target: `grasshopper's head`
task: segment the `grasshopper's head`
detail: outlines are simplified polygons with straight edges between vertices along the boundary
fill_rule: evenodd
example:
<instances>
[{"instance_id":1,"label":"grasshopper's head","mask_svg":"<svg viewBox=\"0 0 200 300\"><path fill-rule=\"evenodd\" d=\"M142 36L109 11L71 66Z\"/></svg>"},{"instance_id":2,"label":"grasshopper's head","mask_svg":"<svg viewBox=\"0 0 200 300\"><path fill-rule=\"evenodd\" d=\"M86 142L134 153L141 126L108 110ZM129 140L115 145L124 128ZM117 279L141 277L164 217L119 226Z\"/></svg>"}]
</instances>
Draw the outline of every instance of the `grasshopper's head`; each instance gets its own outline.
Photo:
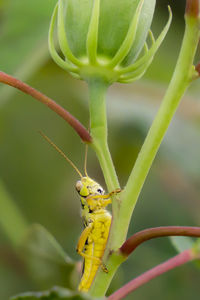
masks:
<instances>
[{"instance_id":1,"label":"grasshopper's head","mask_svg":"<svg viewBox=\"0 0 200 300\"><path fill-rule=\"evenodd\" d=\"M90 178L88 177L82 177L81 180L77 181L76 185L76 189L80 196L84 198L85 198L92 195L103 195L105 192L103 188L96 182Z\"/></svg>"},{"instance_id":2,"label":"grasshopper's head","mask_svg":"<svg viewBox=\"0 0 200 300\"><path fill-rule=\"evenodd\" d=\"M89 205L86 199L87 197L92 196L99 195L103 195L105 192L103 188L96 182L87 176L88 177L81 177L81 180L77 181L76 185L76 189L79 194L81 198L80 198L82 209L85 211L91 211L98 210L99 208L96 202L96 200L94 200L93 205Z\"/></svg>"}]
</instances>

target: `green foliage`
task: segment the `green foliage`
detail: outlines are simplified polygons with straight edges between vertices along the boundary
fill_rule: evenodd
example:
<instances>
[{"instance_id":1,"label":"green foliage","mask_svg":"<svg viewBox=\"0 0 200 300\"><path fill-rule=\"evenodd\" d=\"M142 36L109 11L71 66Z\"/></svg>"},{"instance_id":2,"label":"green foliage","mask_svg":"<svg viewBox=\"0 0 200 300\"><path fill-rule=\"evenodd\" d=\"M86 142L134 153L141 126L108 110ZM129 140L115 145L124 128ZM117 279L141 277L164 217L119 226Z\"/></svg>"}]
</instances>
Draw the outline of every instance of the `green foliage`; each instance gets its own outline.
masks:
<instances>
[{"instance_id":1,"label":"green foliage","mask_svg":"<svg viewBox=\"0 0 200 300\"><path fill-rule=\"evenodd\" d=\"M174 247L176 250L176 251L180 253L185 250L189 249L193 249L194 253L198 255L199 255L199 260L194 260L193 263L199 270L200 268L200 239L194 240L193 238L185 237L170 237L171 242Z\"/></svg>"},{"instance_id":2,"label":"green foliage","mask_svg":"<svg viewBox=\"0 0 200 300\"><path fill-rule=\"evenodd\" d=\"M15 204L15 203L12 198L7 191L5 186L1 180L0 183L0 224L3 228L13 245L13 246L17 246L22 238L27 228L26 220L24 218L21 212ZM13 227L13 221L15 225Z\"/></svg>"},{"instance_id":3,"label":"green foliage","mask_svg":"<svg viewBox=\"0 0 200 300\"><path fill-rule=\"evenodd\" d=\"M40 292L31 292L22 294L11 298L10 300L39 300L37 299L44 300L68 300L66 299L73 300L88 300L93 299L86 295L82 295L79 293L70 291L70 290L58 287L56 287L48 291Z\"/></svg>"},{"instance_id":4,"label":"green foliage","mask_svg":"<svg viewBox=\"0 0 200 300\"><path fill-rule=\"evenodd\" d=\"M30 222L40 222L50 229L72 257L77 258L74 248L81 229L79 215L79 204L74 191L75 175L49 148L40 141L36 132L42 128L64 149L81 168L83 164L84 149L72 132L66 125L41 105L35 103L26 95L17 92L13 89L0 85L1 93L0 106L6 98L2 92L3 89L9 90L12 102L7 104L1 111L0 141L1 145L1 173L7 190L13 197L16 205ZM150 226L198 224L199 220L199 145L198 141L199 125L198 104L199 88L197 84L192 95L184 100L168 133L143 191L135 213L134 223L130 228L130 233ZM79 82L68 77L51 62L47 50L47 33L52 9L56 1L19 0L21 1L4 0L4 5L0 7L1 29L0 41L1 55L1 69L11 73L23 80L31 79L31 84L56 99L87 124L86 102L85 89ZM110 92L108 102L110 125L112 129L111 147L121 182L125 182L135 160L151 120L155 113L165 88L160 87L158 82L166 83L169 78L176 59L182 36L182 18L184 11L180 12L180 4L176 1L171 1L171 5L177 5L181 18L180 22L174 12L173 27L145 78L150 80L123 87L117 86ZM198 298L199 294L198 288L199 274L195 269L186 267L180 272L173 272L168 276L163 276L146 287L135 292L135 299L153 299L156 290L156 297L164 300L171 298L184 300ZM147 243L120 269L122 273L115 289L132 278L174 254L165 238L158 242ZM1 227L0 238L0 299L8 299L8 296L29 290L39 290L38 280L32 281L18 269L11 258L9 265L3 252L4 246L10 247ZM104 185L102 177L93 154L89 152L89 173ZM157 23L153 26L159 34L167 15L162 12L167 11L165 6L163 11L158 9ZM25 28L14 36L19 24ZM15 226L14 218L8 218L13 230ZM8 26L13 33L7 35ZM156 1L159 9L162 1ZM1 210L1 213L5 215L5 211ZM25 22L19 22L23 18Z\"/></svg>"},{"instance_id":5,"label":"green foliage","mask_svg":"<svg viewBox=\"0 0 200 300\"><path fill-rule=\"evenodd\" d=\"M27 233L25 238L23 241L21 249L21 254L25 259L26 264L32 277L42 286L46 287L57 284L62 285L66 287L74 287L78 281L78 275L75 269L76 265L68 255L64 251L51 234L45 229L40 225L35 225L31 226Z\"/></svg>"},{"instance_id":6,"label":"green foliage","mask_svg":"<svg viewBox=\"0 0 200 300\"><path fill-rule=\"evenodd\" d=\"M200 269L200 239L196 239L198 240L194 243L193 248L194 253L198 255L198 259L194 261L195 266L199 269Z\"/></svg>"},{"instance_id":7,"label":"green foliage","mask_svg":"<svg viewBox=\"0 0 200 300\"><path fill-rule=\"evenodd\" d=\"M187 237L170 237L170 240L172 244L176 250L176 251L180 253L184 251L185 250L192 248L193 248L194 244L194 239Z\"/></svg>"},{"instance_id":8,"label":"green foliage","mask_svg":"<svg viewBox=\"0 0 200 300\"><path fill-rule=\"evenodd\" d=\"M198 239L195 244L194 247L193 247L197 254L198 252L200 254L200 239ZM200 255L198 256L200 257Z\"/></svg>"}]
</instances>

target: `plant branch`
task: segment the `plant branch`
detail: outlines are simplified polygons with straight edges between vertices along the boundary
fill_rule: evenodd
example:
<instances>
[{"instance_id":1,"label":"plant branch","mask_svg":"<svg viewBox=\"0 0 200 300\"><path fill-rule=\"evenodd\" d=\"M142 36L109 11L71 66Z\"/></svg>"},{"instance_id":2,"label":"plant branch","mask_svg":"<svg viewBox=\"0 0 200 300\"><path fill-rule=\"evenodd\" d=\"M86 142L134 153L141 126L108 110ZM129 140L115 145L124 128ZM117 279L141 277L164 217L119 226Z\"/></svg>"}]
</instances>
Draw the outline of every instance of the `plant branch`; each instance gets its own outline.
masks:
<instances>
[{"instance_id":1,"label":"plant branch","mask_svg":"<svg viewBox=\"0 0 200 300\"><path fill-rule=\"evenodd\" d=\"M194 58L199 40L200 31L199 28L199 19L195 17L187 16L185 17L186 23L186 27L181 49L175 70L168 89L160 107L146 138L129 178L126 186L122 195L122 202L119 215L117 221L118 225L115 229L118 234L115 237L115 241L113 241L113 249L115 250L122 245L126 237L132 214L145 181L149 171L168 128L182 98L186 90L197 73L194 69L193 64Z\"/></svg>"},{"instance_id":2,"label":"plant branch","mask_svg":"<svg viewBox=\"0 0 200 300\"><path fill-rule=\"evenodd\" d=\"M31 96L48 107L55 112L60 116L75 130L82 140L84 142L91 143L92 139L89 133L85 127L72 115L66 110L58 104L56 102L40 92L23 82L17 79L12 76L0 71L0 82L11 86Z\"/></svg>"},{"instance_id":3,"label":"plant branch","mask_svg":"<svg viewBox=\"0 0 200 300\"><path fill-rule=\"evenodd\" d=\"M196 237L200 237L200 227L192 227L172 226L169 226L165 227L161 227L145 229L145 230L138 232L129 238L122 246L119 251L123 255L127 257L128 256L140 245L144 242L152 239L157 238L169 236L185 236Z\"/></svg>"},{"instance_id":4,"label":"plant branch","mask_svg":"<svg viewBox=\"0 0 200 300\"><path fill-rule=\"evenodd\" d=\"M190 250L186 250L172 258L161 264L144 273L136 278L132 280L121 288L108 297L107 300L119 300L124 298L129 294L141 286L145 284L151 280L159 276L164 273L195 259L199 259L200 258L199 254L194 254L193 249L188 249Z\"/></svg>"},{"instance_id":5,"label":"plant branch","mask_svg":"<svg viewBox=\"0 0 200 300\"><path fill-rule=\"evenodd\" d=\"M199 0L187 0L186 4L186 8L185 15L188 16L194 17L198 17L199 13Z\"/></svg>"},{"instance_id":6,"label":"plant branch","mask_svg":"<svg viewBox=\"0 0 200 300\"><path fill-rule=\"evenodd\" d=\"M108 84L104 82L99 79L93 79L88 82L89 92L90 119L90 126L92 139L93 143L91 145L95 151L102 169L103 173L107 186L109 192L119 188L119 184L116 173L108 146L107 139L107 123L105 94L108 88Z\"/></svg>"},{"instance_id":7,"label":"plant branch","mask_svg":"<svg viewBox=\"0 0 200 300\"><path fill-rule=\"evenodd\" d=\"M100 79L96 78L88 82L89 90L90 121L91 134L93 142L91 146L95 151L102 169L103 173L107 186L109 192L113 191L119 188L119 184L115 169L112 160L107 141L107 122L106 109L105 94L108 88L108 84L104 82ZM107 263L106 259L110 251L110 245L109 241L113 238L111 237L117 233L113 230L115 221L113 220L117 220L117 216L119 211L119 204L118 197L113 197L112 202L112 221L109 238L103 259L107 267ZM90 290L90 294L95 297L101 290L101 284L103 287L105 283L111 281L107 278L102 278L106 273L100 270L99 271L96 276L93 284ZM112 262L109 266L109 274L110 279L112 276ZM123 259L124 257L117 255L117 261Z\"/></svg>"},{"instance_id":8,"label":"plant branch","mask_svg":"<svg viewBox=\"0 0 200 300\"><path fill-rule=\"evenodd\" d=\"M103 297L107 290L113 277L121 263L126 259L121 255L117 255L118 250L124 242L126 238L131 217L142 188L149 171L162 141L167 130L176 111L181 99L192 80L198 74L194 69L193 62L199 40L200 31L199 28L199 19L196 17L185 15L186 27L181 49L175 70L168 89L157 114L149 131L142 148L139 154L126 186L121 195L121 202L117 211L117 214L113 216L113 221L107 248L111 251L109 254L106 250L105 259L105 263L109 271L106 275L103 271L99 270L91 288L90 292L93 297Z\"/></svg>"}]
</instances>

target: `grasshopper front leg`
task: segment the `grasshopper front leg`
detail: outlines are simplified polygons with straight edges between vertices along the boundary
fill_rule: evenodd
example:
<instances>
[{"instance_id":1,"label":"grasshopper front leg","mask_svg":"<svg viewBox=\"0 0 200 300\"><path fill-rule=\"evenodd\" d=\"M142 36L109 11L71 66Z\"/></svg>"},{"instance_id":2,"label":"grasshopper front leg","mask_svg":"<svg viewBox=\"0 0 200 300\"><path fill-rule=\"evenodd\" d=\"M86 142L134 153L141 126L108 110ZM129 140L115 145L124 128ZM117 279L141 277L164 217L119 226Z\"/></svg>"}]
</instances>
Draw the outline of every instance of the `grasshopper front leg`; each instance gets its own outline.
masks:
<instances>
[{"instance_id":1,"label":"grasshopper front leg","mask_svg":"<svg viewBox=\"0 0 200 300\"><path fill-rule=\"evenodd\" d=\"M106 207L108 204L112 203L112 199L111 201L110 197L117 194L121 192L121 189L117 189L113 191L108 194L104 195L92 195L87 197L86 200L89 206L94 207L98 206L102 207ZM96 201L97 200L99 201Z\"/></svg>"}]
</instances>

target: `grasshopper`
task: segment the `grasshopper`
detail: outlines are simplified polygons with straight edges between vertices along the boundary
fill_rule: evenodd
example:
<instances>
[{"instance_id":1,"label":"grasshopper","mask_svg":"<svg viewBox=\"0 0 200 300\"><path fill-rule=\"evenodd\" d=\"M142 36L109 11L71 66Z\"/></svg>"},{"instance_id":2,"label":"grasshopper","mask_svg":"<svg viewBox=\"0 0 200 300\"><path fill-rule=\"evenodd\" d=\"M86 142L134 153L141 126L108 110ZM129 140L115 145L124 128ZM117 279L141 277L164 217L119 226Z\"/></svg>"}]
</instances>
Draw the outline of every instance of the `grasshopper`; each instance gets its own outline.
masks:
<instances>
[{"instance_id":1,"label":"grasshopper","mask_svg":"<svg viewBox=\"0 0 200 300\"><path fill-rule=\"evenodd\" d=\"M97 182L92 179L87 175L86 167L86 157L85 159L85 176L83 176L76 166L47 136L40 132L43 137L67 160L80 176L80 180L77 181L75 186L78 193L80 197L81 207L81 214L83 221L84 225L84 229L79 239L77 246L77 250L78 254L84 258L83 274L78 288L80 291L87 292L92 284L99 267L101 266L104 272L108 272L107 267L103 264L102 259L108 238L112 218L111 214L107 211L106 207L111 203L111 196L120 192L122 190L118 189L106 195L103 188ZM87 158L87 150L86 152L86 156Z\"/></svg>"},{"instance_id":2,"label":"grasshopper","mask_svg":"<svg viewBox=\"0 0 200 300\"><path fill-rule=\"evenodd\" d=\"M105 192L101 186L96 182L92 179L87 176L85 177L81 177L81 180L76 183L76 189L80 196L82 211L82 216L84 223L85 228L80 237L78 243L77 247L77 251L84 259L84 271L79 286L79 290L86 292L88 291L93 281L99 267L100 266L102 267L103 271L108 272L107 268L106 268L102 262L102 259L106 245L110 229L111 221L112 218L110 213L106 210L106 206L112 202L110 197L117 193L121 190L117 190L105 195Z\"/></svg>"}]
</instances>

